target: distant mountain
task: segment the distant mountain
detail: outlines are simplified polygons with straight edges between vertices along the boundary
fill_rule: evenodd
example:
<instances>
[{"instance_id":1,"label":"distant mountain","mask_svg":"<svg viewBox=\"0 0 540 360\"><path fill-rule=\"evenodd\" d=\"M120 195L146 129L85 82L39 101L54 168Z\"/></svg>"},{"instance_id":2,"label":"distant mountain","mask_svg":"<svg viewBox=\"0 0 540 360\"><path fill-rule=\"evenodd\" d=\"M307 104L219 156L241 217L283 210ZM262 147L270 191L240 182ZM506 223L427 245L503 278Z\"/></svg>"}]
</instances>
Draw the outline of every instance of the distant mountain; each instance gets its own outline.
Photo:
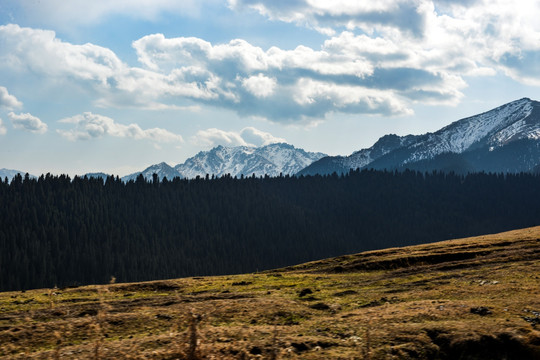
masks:
<instances>
[{"instance_id":1,"label":"distant mountain","mask_svg":"<svg viewBox=\"0 0 540 360\"><path fill-rule=\"evenodd\" d=\"M381 138L370 148L361 150L346 157L329 157L323 158L299 172L300 175L340 173L348 172L351 168L400 169L408 168L424 171L435 170L454 171L462 173L474 171L511 172L532 171L540 162L540 103L525 98L507 104L487 112L457 121L435 132L422 135L409 135L401 137L396 135L387 135Z\"/></svg>"},{"instance_id":2,"label":"distant mountain","mask_svg":"<svg viewBox=\"0 0 540 360\"><path fill-rule=\"evenodd\" d=\"M381 137L371 148L359 150L348 156L329 156L322 158L299 172L300 175L330 174L334 172L341 173L347 172L351 169L363 168L380 157L396 149L406 146L414 141L416 136L410 135L402 137L392 134Z\"/></svg>"},{"instance_id":3,"label":"distant mountain","mask_svg":"<svg viewBox=\"0 0 540 360\"><path fill-rule=\"evenodd\" d=\"M26 172L17 170L14 170L2 168L1 170L0 168L0 178L2 181L7 177L10 182L16 174L21 174L21 176L25 177ZM31 179L32 178L36 178L35 176L30 174Z\"/></svg>"},{"instance_id":4,"label":"distant mountain","mask_svg":"<svg viewBox=\"0 0 540 360\"><path fill-rule=\"evenodd\" d=\"M207 174L211 175L220 176L228 174L239 177L242 175L250 177L253 173L256 177L267 175L274 177L281 174L286 175L292 175L319 159L326 156L327 154L308 152L285 143L277 143L259 147L250 147L246 146L230 147L218 146L208 151L202 151L193 157L188 159L182 164L177 165L174 169L187 178L203 177Z\"/></svg>"},{"instance_id":5,"label":"distant mountain","mask_svg":"<svg viewBox=\"0 0 540 360\"><path fill-rule=\"evenodd\" d=\"M140 172L138 172L122 177L122 180L126 182L132 180L136 180L137 177L142 174L146 180L152 180L153 174L157 174L160 180L166 177L168 180L172 180L173 178L178 177L182 178L183 176L179 173L175 169L164 162L158 164L150 166L144 170Z\"/></svg>"},{"instance_id":6,"label":"distant mountain","mask_svg":"<svg viewBox=\"0 0 540 360\"><path fill-rule=\"evenodd\" d=\"M307 152L285 143L279 143L258 147L242 146L232 147L217 146L208 151L202 151L188 159L184 163L176 165L174 168L163 162L149 167L142 171L122 177L123 181L135 180L141 174L149 181L155 172L162 181L164 177L170 180L176 177L187 178L205 177L206 175L219 177L228 174L239 177L242 175L247 176L254 174L258 177L266 175L272 176L287 175L293 175L313 162L327 155L320 153Z\"/></svg>"}]
</instances>

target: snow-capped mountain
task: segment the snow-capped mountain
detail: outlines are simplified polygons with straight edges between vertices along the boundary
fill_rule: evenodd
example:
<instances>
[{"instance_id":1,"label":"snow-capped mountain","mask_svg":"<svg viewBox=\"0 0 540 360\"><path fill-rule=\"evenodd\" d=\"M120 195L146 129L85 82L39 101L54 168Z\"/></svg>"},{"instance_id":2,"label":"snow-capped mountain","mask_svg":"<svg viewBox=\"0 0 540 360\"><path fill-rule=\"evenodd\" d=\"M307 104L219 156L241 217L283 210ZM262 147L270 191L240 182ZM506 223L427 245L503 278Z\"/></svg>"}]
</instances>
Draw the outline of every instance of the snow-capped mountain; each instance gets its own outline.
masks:
<instances>
[{"instance_id":1,"label":"snow-capped mountain","mask_svg":"<svg viewBox=\"0 0 540 360\"><path fill-rule=\"evenodd\" d=\"M270 175L268 176L290 175L295 174L313 162L327 155L320 153L307 152L285 143L277 143L259 147L250 147L246 146L230 147L218 146L208 151L202 151L193 157L188 159L182 164L175 166L175 169L186 178L194 178L198 176L204 177L206 174L218 176L229 174L232 176L250 176L254 174L258 176Z\"/></svg>"},{"instance_id":2,"label":"snow-capped mountain","mask_svg":"<svg viewBox=\"0 0 540 360\"><path fill-rule=\"evenodd\" d=\"M21 171L2 168L1 170L0 168L0 179L3 181L7 176L9 182L10 181L11 181L16 174L21 174L21 175L24 179L26 172ZM31 178L37 178L33 175L30 175Z\"/></svg>"},{"instance_id":3,"label":"snow-capped mountain","mask_svg":"<svg viewBox=\"0 0 540 360\"><path fill-rule=\"evenodd\" d=\"M160 180L166 177L169 181L176 177L182 177L182 175L178 173L175 169L164 162L158 164L152 165L140 172L132 173L121 178L125 183L131 180L135 181L138 176L142 174L146 180L150 181L153 177L153 174L157 174Z\"/></svg>"},{"instance_id":4,"label":"snow-capped mountain","mask_svg":"<svg viewBox=\"0 0 540 360\"><path fill-rule=\"evenodd\" d=\"M540 103L525 98L507 104L487 112L457 121L435 132L422 135L409 135L401 137L394 135L386 135L370 148L361 150L346 157L330 157L324 158L302 170L299 174L327 174L335 171L341 173L358 168L394 169L407 168L422 170L439 169L443 170L512 172L529 171L540 162Z\"/></svg>"},{"instance_id":5,"label":"snow-capped mountain","mask_svg":"<svg viewBox=\"0 0 540 360\"><path fill-rule=\"evenodd\" d=\"M351 169L363 168L380 157L394 150L410 144L416 137L412 135L402 137L392 134L381 137L371 148L359 150L348 156L328 156L320 159L298 173L300 175L329 174L335 172L340 173L344 173Z\"/></svg>"},{"instance_id":6,"label":"snow-capped mountain","mask_svg":"<svg viewBox=\"0 0 540 360\"><path fill-rule=\"evenodd\" d=\"M151 180L155 172L161 181L165 177L170 180L176 177L187 178L205 177L207 175L219 177L228 174L239 177L242 175L247 176L254 174L258 177L266 175L272 176L287 175L293 175L313 162L327 155L320 153L307 152L302 149L298 149L291 145L283 143L266 145L262 147L253 147L243 146L231 147L217 146L208 151L202 151L187 160L182 164L176 165L174 168L163 162L149 167L142 171L122 177L125 182L136 179L141 173L147 180Z\"/></svg>"}]
</instances>

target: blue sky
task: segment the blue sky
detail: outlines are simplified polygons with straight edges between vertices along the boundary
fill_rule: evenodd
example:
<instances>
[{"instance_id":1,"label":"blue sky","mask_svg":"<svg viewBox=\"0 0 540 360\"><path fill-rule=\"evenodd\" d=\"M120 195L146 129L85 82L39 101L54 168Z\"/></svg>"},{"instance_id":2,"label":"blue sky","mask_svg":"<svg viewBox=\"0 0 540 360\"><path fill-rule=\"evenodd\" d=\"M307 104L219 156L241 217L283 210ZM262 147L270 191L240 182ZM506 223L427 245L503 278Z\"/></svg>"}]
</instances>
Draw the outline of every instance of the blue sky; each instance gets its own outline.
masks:
<instances>
[{"instance_id":1,"label":"blue sky","mask_svg":"<svg viewBox=\"0 0 540 360\"><path fill-rule=\"evenodd\" d=\"M175 166L199 151L218 145L263 145L281 140L310 151L346 155L371 145L381 136L392 132L400 135L432 132L451 122L526 96L540 101L540 6L536 1L428 0L382 0L377 2L352 0L267 0L153 0L93 0L0 0L0 168L16 169L32 173L79 174L98 171L124 175L163 161Z\"/></svg>"}]
</instances>

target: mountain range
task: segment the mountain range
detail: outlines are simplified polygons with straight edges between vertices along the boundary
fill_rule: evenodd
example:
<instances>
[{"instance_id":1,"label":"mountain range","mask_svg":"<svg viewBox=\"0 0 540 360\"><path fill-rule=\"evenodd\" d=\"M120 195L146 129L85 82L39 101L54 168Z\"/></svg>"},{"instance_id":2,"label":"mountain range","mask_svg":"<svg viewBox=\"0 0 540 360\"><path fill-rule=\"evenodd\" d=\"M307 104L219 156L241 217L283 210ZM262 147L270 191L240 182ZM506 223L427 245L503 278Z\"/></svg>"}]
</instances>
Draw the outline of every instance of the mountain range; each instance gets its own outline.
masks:
<instances>
[{"instance_id":1,"label":"mountain range","mask_svg":"<svg viewBox=\"0 0 540 360\"><path fill-rule=\"evenodd\" d=\"M163 162L159 164L153 165L140 172L134 173L121 178L125 181L133 180L141 174L147 179L151 179L154 173L161 179L166 176L169 180L175 177L188 178L204 177L208 175L218 177L229 174L237 177L254 175L258 177L267 175L273 177L281 175L294 175L315 161L328 155L321 153L308 152L285 143L276 143L260 147L241 146L231 147L217 146L208 151L202 151L182 163L172 167Z\"/></svg>"},{"instance_id":2,"label":"mountain range","mask_svg":"<svg viewBox=\"0 0 540 360\"><path fill-rule=\"evenodd\" d=\"M152 165L140 172L133 173L122 177L122 180L126 182L132 180L134 181L139 175L143 175L146 180L150 180L153 178L153 174L157 174L160 180L166 177L167 179L171 180L176 177L183 178L182 174L178 173L175 169L164 162L160 162L162 163Z\"/></svg>"},{"instance_id":3,"label":"mountain range","mask_svg":"<svg viewBox=\"0 0 540 360\"><path fill-rule=\"evenodd\" d=\"M538 171L540 162L540 102L524 98L481 114L459 120L433 133L418 135L397 136L392 134L381 137L372 147L358 151L348 156L328 156L316 161L297 174L302 175L345 173L351 169L362 168L385 169L409 169L425 171L438 170L462 173L483 171L490 172L521 172Z\"/></svg>"},{"instance_id":4,"label":"mountain range","mask_svg":"<svg viewBox=\"0 0 540 360\"><path fill-rule=\"evenodd\" d=\"M311 175L319 174L346 173L351 169L366 168L396 170L409 169L423 171L450 171L458 173L477 172L481 171L510 173L525 172L540 173L540 102L525 98L509 103L483 113L456 121L435 132L418 135L399 136L394 134L384 135L371 147L357 151L348 156L328 156L322 153L308 152L285 143L277 143L259 147L242 146L232 147L217 146L208 151L202 151L184 162L173 167L163 162L149 167L142 171L122 177L124 181L134 180L141 174L149 181L155 173L161 179L206 177L206 175L218 177L229 174L234 177L248 176ZM17 173L24 174L24 171L0 169L0 177L10 179ZM106 178L108 174L100 173L88 173L88 177Z\"/></svg>"},{"instance_id":5,"label":"mountain range","mask_svg":"<svg viewBox=\"0 0 540 360\"><path fill-rule=\"evenodd\" d=\"M20 174L24 177L26 173L27 172L17 170L7 169L4 168L0 169L0 179L3 180L7 177L10 182L15 176L15 175ZM30 174L28 175L32 178L35 178L35 176Z\"/></svg>"}]
</instances>

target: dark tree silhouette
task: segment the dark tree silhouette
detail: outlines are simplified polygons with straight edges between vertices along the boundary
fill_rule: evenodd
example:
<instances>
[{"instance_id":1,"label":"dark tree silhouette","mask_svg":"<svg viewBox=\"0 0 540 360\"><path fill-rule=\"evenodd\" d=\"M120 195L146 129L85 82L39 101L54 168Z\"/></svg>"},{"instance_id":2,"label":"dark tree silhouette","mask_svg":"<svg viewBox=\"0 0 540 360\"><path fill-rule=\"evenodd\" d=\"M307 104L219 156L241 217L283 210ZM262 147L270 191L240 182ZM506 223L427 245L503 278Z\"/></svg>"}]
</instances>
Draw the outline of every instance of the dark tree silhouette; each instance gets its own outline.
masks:
<instances>
[{"instance_id":1,"label":"dark tree silhouette","mask_svg":"<svg viewBox=\"0 0 540 360\"><path fill-rule=\"evenodd\" d=\"M159 182L157 176L148 182L142 176L125 184L117 177L110 176L106 179L43 175L36 179L18 175L10 182L0 181L0 290L10 290L107 282L113 274L120 281L136 281L187 276L250 272L366 250L415 244L506 230L540 224L540 174L454 174L363 170L341 175L302 177L279 176L275 178L250 176L241 179L205 177L189 180L175 178Z\"/></svg>"}]
</instances>

